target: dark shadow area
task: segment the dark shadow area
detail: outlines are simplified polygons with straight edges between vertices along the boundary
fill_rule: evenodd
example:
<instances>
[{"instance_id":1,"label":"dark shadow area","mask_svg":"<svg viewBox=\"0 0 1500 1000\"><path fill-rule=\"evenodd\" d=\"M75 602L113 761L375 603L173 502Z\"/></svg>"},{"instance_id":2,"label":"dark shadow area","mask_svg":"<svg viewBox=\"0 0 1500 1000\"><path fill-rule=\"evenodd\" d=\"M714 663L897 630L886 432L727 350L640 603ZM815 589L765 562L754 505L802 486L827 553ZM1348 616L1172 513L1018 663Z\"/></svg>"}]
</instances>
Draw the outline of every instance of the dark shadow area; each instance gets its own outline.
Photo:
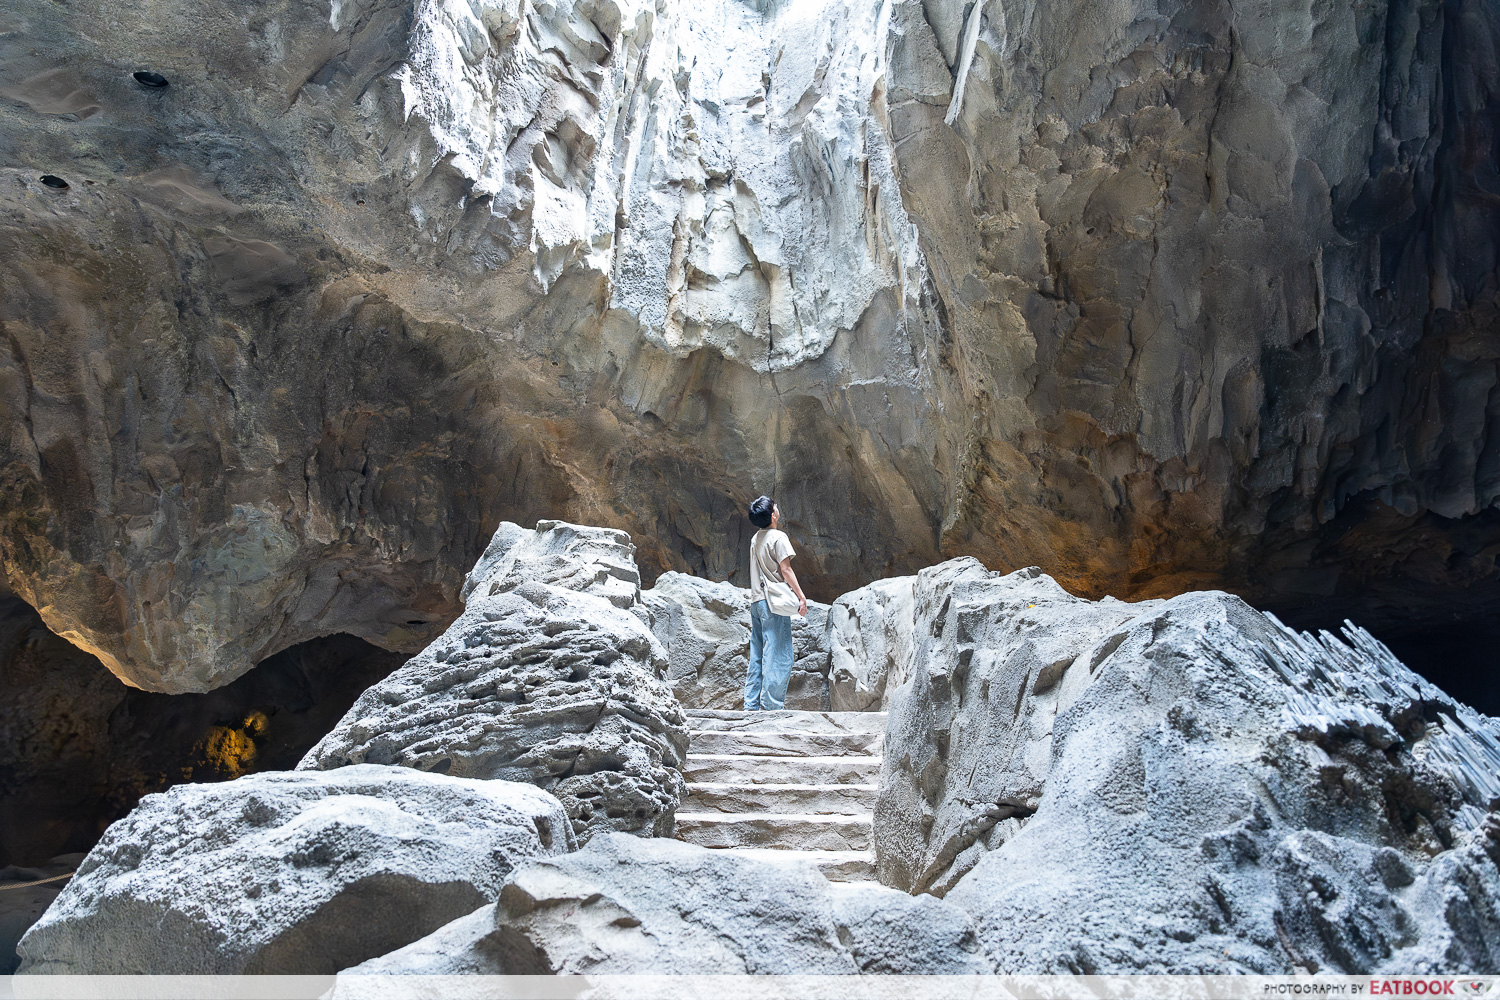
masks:
<instances>
[{"instance_id":1,"label":"dark shadow area","mask_svg":"<svg viewBox=\"0 0 1500 1000\"><path fill-rule=\"evenodd\" d=\"M1383 635L1372 632L1405 664L1455 698L1488 715L1500 717L1500 671L1496 671L1500 648L1500 624L1487 620L1458 622L1438 628L1410 629Z\"/></svg>"},{"instance_id":2,"label":"dark shadow area","mask_svg":"<svg viewBox=\"0 0 1500 1000\"><path fill-rule=\"evenodd\" d=\"M311 746L334 726L362 692L406 661L406 654L387 652L351 635L336 635L302 643L267 659L234 683L201 695L168 695L127 688L94 658L49 631L34 610L20 600L0 600L0 729L0 866L37 866L58 855L89 850L110 823L128 813L142 796L184 782L224 781L250 772L291 769Z\"/></svg>"},{"instance_id":3,"label":"dark shadow area","mask_svg":"<svg viewBox=\"0 0 1500 1000\"><path fill-rule=\"evenodd\" d=\"M1482 595L1454 594L1450 609L1443 615L1428 600L1415 609L1372 598L1365 608L1269 609L1288 625L1306 631L1325 630L1338 637L1345 618L1362 627L1387 646L1400 661L1456 699L1490 716L1500 716L1500 624L1480 606L1490 587Z\"/></svg>"}]
</instances>

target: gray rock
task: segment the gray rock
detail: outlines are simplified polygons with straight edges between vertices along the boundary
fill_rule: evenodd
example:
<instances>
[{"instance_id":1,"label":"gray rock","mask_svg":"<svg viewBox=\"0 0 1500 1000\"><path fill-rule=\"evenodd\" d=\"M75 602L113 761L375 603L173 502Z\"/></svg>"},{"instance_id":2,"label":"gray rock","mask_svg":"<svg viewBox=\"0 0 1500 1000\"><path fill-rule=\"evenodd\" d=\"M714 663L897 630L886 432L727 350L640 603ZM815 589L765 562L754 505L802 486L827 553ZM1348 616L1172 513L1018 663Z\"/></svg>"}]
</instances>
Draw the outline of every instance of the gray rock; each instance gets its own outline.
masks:
<instances>
[{"instance_id":1,"label":"gray rock","mask_svg":"<svg viewBox=\"0 0 1500 1000\"><path fill-rule=\"evenodd\" d=\"M968 913L929 894L911 895L870 882L835 883L832 899L835 920L862 974L930 975L977 975L993 973L993 967L981 951Z\"/></svg>"},{"instance_id":2,"label":"gray rock","mask_svg":"<svg viewBox=\"0 0 1500 1000\"><path fill-rule=\"evenodd\" d=\"M1450 621L1455 590L1492 609L1489 513L1499 493L1493 323L1499 204L1487 157L1493 101L1495 5L1213 8L1123 0L1104 18L1082 0L976 5L958 0L695 0L262 3L249 16L228 0L146 0L142 18L119 23L107 1L9 0L0 39L0 126L13 152L0 178L1 308L9 347L0 360L0 563L8 587L131 684L171 693L212 689L286 646L339 631L412 653L459 613L461 580L498 521L597 520L651 539L640 565L746 583L742 507L751 492L776 492L821 596L963 552L1007 568L1042 562L1078 593L1155 597L1223 583L1291 607L1345 603L1391 620ZM171 86L144 89L127 66L161 71Z\"/></svg>"},{"instance_id":3,"label":"gray rock","mask_svg":"<svg viewBox=\"0 0 1500 1000\"><path fill-rule=\"evenodd\" d=\"M439 776L400 768L357 766L330 773L268 772L213 785L181 785L145 798L128 817L112 825L58 898L21 941L22 973L121 974L327 974L403 946L496 897L505 879L523 859L565 852L576 843L559 801L530 785Z\"/></svg>"},{"instance_id":4,"label":"gray rock","mask_svg":"<svg viewBox=\"0 0 1500 1000\"><path fill-rule=\"evenodd\" d=\"M675 696L685 708L733 710L742 709L750 639L749 591L724 582L715 582L676 572L663 573L652 588L641 593L641 603L649 612L652 628L668 655L667 677ZM806 616L792 616L794 660L784 708L790 710L827 711L830 705L828 626L830 607L810 600Z\"/></svg>"},{"instance_id":5,"label":"gray rock","mask_svg":"<svg viewBox=\"0 0 1500 1000\"><path fill-rule=\"evenodd\" d=\"M466 578L460 596L468 604L478 594L481 598L497 595L527 582L546 584L561 589L594 594L625 610L634 606L640 597L640 575L634 559L635 549L627 532L542 519L532 531L505 521L497 529L488 546Z\"/></svg>"},{"instance_id":6,"label":"gray rock","mask_svg":"<svg viewBox=\"0 0 1500 1000\"><path fill-rule=\"evenodd\" d=\"M579 852L519 869L502 890L500 900L400 950L365 963L340 976L333 997L361 996L361 974L851 974L864 971L932 974L986 971L964 911L931 897L917 900L883 887L835 888L810 865L774 865L673 841L645 841L611 834L600 836Z\"/></svg>"},{"instance_id":7,"label":"gray rock","mask_svg":"<svg viewBox=\"0 0 1500 1000\"><path fill-rule=\"evenodd\" d=\"M830 702L833 711L887 711L891 694L906 680L904 674L914 660L910 651L915 621L914 576L875 582L838 598L829 609L828 627Z\"/></svg>"},{"instance_id":8,"label":"gray rock","mask_svg":"<svg viewBox=\"0 0 1500 1000\"><path fill-rule=\"evenodd\" d=\"M1482 972L1500 969L1500 873L1498 869L1500 728L1412 674L1360 629L1346 628L1347 641L1299 635L1229 595L1209 592L1136 606L1072 599L1044 575L1029 571L952 585L919 643L919 669L893 701L875 821L877 864L883 882L937 892L971 913L986 957L1003 973L1091 973Z\"/></svg>"},{"instance_id":9,"label":"gray rock","mask_svg":"<svg viewBox=\"0 0 1500 1000\"><path fill-rule=\"evenodd\" d=\"M671 835L674 810L685 789L681 773L687 749L686 720L661 677L667 663L662 648L637 616L620 608L635 603L628 539L616 532L544 521L535 533L504 524L467 585L468 606L458 620L431 646L363 694L337 726L302 759L300 769L330 769L357 763L392 764L466 777L528 781L547 789L563 801L581 842L603 828L648 835Z\"/></svg>"}]
</instances>

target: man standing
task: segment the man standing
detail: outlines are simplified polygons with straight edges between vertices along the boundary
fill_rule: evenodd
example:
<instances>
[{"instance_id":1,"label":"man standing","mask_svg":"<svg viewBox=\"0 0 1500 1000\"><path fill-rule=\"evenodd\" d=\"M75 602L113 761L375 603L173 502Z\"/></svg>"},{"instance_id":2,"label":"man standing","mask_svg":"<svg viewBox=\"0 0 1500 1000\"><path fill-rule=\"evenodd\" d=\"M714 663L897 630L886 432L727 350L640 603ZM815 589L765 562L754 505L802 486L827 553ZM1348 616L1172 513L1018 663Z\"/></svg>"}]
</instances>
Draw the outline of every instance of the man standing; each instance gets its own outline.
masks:
<instances>
[{"instance_id":1,"label":"man standing","mask_svg":"<svg viewBox=\"0 0 1500 1000\"><path fill-rule=\"evenodd\" d=\"M750 655L745 686L745 711L782 710L794 657L790 613L776 613L772 605L780 605L779 610L791 612L790 602L795 600L795 614L805 616L808 604L789 562L795 554L787 534L779 529L779 510L771 498L761 495L749 505L749 519L759 529L751 540L751 632Z\"/></svg>"}]
</instances>

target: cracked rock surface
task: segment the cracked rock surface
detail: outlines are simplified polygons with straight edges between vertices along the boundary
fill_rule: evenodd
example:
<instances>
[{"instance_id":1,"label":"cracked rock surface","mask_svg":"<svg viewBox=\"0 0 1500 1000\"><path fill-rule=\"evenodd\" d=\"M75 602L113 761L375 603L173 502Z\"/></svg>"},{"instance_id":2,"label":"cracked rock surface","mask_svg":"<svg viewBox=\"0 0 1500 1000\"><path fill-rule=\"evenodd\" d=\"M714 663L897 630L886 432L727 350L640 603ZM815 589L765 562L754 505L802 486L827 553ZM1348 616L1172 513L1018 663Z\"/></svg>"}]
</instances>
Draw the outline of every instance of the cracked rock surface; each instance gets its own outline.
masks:
<instances>
[{"instance_id":1,"label":"cracked rock surface","mask_svg":"<svg viewBox=\"0 0 1500 1000\"><path fill-rule=\"evenodd\" d=\"M913 974L981 974L988 971L977 949L966 913L931 896L915 898L881 886L842 887L831 884L810 865L770 864L670 840L642 840L606 833L576 853L519 869L503 888L497 904L483 908L402 949L349 970L332 991L334 998L365 995L359 976L373 974L654 974L663 975L908 973Z\"/></svg>"},{"instance_id":2,"label":"cracked rock surface","mask_svg":"<svg viewBox=\"0 0 1500 1000\"><path fill-rule=\"evenodd\" d=\"M757 492L776 493L817 598L965 553L998 568L1042 564L1074 593L1141 598L1224 585L1276 606L1417 624L1493 610L1500 461L1497 365L1496 11L1479 0L1392 0L1356 7L1115 4L1104 17L1078 0L799 0L792 2L409 0L118 5L14 0L0 18L0 127L10 140L0 183L0 563L6 588L131 685L169 693L213 689L291 644L341 632L408 654L430 643L459 612L463 576L497 523L558 516L633 531L648 582L668 569L745 583L743 504Z\"/></svg>"},{"instance_id":3,"label":"cracked rock surface","mask_svg":"<svg viewBox=\"0 0 1500 1000\"><path fill-rule=\"evenodd\" d=\"M645 836L670 836L675 808L686 789L681 774L687 750L686 719L665 683L666 655L652 633L631 610L639 598L631 545L623 532L543 521L535 532L504 523L465 587L469 599L464 613L435 643L360 696L343 720L302 759L299 769L328 769L363 763L393 765L458 776L533 782L562 800L580 843L601 830L622 830Z\"/></svg>"},{"instance_id":4,"label":"cracked rock surface","mask_svg":"<svg viewBox=\"0 0 1500 1000\"><path fill-rule=\"evenodd\" d=\"M982 950L998 971L1022 973L1462 973L1500 969L1500 727L1411 673L1362 630L1347 628L1343 639L1297 633L1227 594L1208 592L1134 604L1074 598L1034 568L1003 576L957 560L917 575L912 679L892 697L874 826L878 874L886 884L939 894L971 913Z\"/></svg>"},{"instance_id":5,"label":"cracked rock surface","mask_svg":"<svg viewBox=\"0 0 1500 1000\"><path fill-rule=\"evenodd\" d=\"M329 974L414 941L496 897L507 876L526 858L565 852L574 846L570 825L558 800L528 784L473 780L367 765L326 773L270 772L212 785L187 784L145 797L131 814L111 827L63 891L21 941L22 974Z\"/></svg>"}]
</instances>

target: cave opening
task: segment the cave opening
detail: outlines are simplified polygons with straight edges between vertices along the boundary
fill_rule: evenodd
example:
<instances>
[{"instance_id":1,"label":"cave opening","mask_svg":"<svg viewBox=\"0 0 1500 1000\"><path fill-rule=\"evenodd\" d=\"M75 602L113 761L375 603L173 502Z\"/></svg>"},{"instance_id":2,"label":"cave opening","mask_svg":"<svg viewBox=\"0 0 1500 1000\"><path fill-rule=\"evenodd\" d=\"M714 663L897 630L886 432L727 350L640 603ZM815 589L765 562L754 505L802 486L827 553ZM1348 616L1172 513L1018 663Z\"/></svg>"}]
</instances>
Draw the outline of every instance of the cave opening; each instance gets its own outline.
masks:
<instances>
[{"instance_id":1,"label":"cave opening","mask_svg":"<svg viewBox=\"0 0 1500 1000\"><path fill-rule=\"evenodd\" d=\"M340 634L306 641L269 657L231 684L202 694L169 695L125 686L94 657L51 632L29 604L15 598L0 600L0 683L8 695L0 704L0 868L40 867L57 857L88 851L111 823L127 814L142 796L184 782L223 781L256 771L289 770L340 719L362 692L406 662L407 654L386 651L352 635Z\"/></svg>"},{"instance_id":2,"label":"cave opening","mask_svg":"<svg viewBox=\"0 0 1500 1000\"><path fill-rule=\"evenodd\" d=\"M1367 631L1390 649L1397 659L1455 699L1489 716L1500 716L1500 673L1495 669L1496 652L1500 647L1500 623L1484 612L1483 594L1455 595L1452 608L1445 616L1427 604L1414 613L1393 613L1387 602L1372 598L1366 607L1307 610L1299 612L1282 607L1268 608L1290 627L1315 633L1322 630L1342 639L1342 628L1346 619Z\"/></svg>"},{"instance_id":3,"label":"cave opening","mask_svg":"<svg viewBox=\"0 0 1500 1000\"><path fill-rule=\"evenodd\" d=\"M1495 670L1496 650L1500 648L1500 624L1492 620L1459 619L1449 623L1424 626L1411 626L1369 631L1379 639L1406 665L1456 699L1487 715L1500 717L1500 675Z\"/></svg>"}]
</instances>

